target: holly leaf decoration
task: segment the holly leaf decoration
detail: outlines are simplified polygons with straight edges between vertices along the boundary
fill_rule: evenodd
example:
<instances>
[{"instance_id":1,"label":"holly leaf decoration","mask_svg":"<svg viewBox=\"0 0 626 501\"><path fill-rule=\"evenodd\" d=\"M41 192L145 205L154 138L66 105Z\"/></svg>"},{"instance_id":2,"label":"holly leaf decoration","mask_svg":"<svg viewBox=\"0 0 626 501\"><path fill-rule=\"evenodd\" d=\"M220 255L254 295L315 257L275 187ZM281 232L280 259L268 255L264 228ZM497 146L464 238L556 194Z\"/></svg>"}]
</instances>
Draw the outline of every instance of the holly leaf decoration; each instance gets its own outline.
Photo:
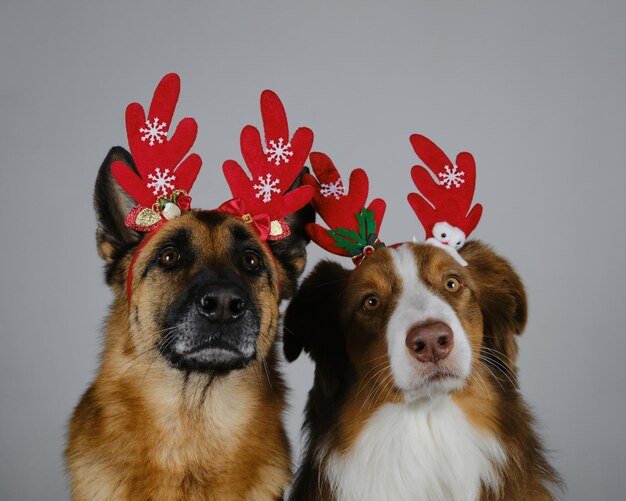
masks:
<instances>
[{"instance_id":1,"label":"holly leaf decoration","mask_svg":"<svg viewBox=\"0 0 626 501\"><path fill-rule=\"evenodd\" d=\"M363 208L360 212L355 215L358 225L358 231L347 229L341 227L335 230L329 230L329 233L335 241L335 246L343 249L352 257L362 254L364 248L369 245L377 249L384 246L383 242L379 242L376 232L377 226L374 217L374 211Z\"/></svg>"},{"instance_id":2,"label":"holly leaf decoration","mask_svg":"<svg viewBox=\"0 0 626 501\"><path fill-rule=\"evenodd\" d=\"M374 217L374 212L368 210L364 208L361 212L355 215L359 225L359 230L361 234L365 236L365 240L369 242L369 237L372 235L376 235L377 226Z\"/></svg>"},{"instance_id":3,"label":"holly leaf decoration","mask_svg":"<svg viewBox=\"0 0 626 501\"><path fill-rule=\"evenodd\" d=\"M361 236L353 230L348 230L343 228L339 228L336 230L329 230L329 234L334 238L336 247L343 248L352 257L360 254L362 249L367 244L363 244L361 240Z\"/></svg>"}]
</instances>

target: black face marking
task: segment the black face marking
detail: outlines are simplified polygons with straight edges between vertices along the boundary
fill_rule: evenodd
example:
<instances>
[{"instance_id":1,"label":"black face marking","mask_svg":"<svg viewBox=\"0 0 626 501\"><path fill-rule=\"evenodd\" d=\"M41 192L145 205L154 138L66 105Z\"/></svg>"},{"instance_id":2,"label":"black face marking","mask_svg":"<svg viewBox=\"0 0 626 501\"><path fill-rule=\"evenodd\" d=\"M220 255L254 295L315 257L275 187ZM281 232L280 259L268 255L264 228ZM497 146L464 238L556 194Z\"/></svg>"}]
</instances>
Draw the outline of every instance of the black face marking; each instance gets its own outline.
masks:
<instances>
[{"instance_id":1,"label":"black face marking","mask_svg":"<svg viewBox=\"0 0 626 501\"><path fill-rule=\"evenodd\" d=\"M250 240L250 233L243 228L243 227L239 225L235 225L231 227L231 233L235 241L245 241Z\"/></svg>"},{"instance_id":2,"label":"black face marking","mask_svg":"<svg viewBox=\"0 0 626 501\"><path fill-rule=\"evenodd\" d=\"M215 373L224 373L245 367L256 358L256 342L260 328L260 316L255 300L243 279L230 266L205 267L193 276L179 293L176 299L165 311L164 326L172 340L166 343L157 343L157 347L174 368L187 371Z\"/></svg>"},{"instance_id":3,"label":"black face marking","mask_svg":"<svg viewBox=\"0 0 626 501\"><path fill-rule=\"evenodd\" d=\"M223 212L215 211L202 211L196 213L196 218L208 226L217 226L225 222L231 216Z\"/></svg>"}]
</instances>

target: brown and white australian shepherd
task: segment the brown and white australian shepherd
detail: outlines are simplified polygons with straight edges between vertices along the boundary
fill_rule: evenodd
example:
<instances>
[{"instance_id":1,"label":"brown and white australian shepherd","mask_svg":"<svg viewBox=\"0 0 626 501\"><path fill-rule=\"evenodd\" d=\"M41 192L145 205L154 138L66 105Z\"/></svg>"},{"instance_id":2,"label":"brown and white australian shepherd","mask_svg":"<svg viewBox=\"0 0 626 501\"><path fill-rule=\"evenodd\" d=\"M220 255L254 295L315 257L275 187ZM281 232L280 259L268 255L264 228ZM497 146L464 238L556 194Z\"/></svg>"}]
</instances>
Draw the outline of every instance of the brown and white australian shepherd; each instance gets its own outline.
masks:
<instances>
[{"instance_id":1,"label":"brown and white australian shepherd","mask_svg":"<svg viewBox=\"0 0 626 501\"><path fill-rule=\"evenodd\" d=\"M516 386L517 335L523 331L527 316L527 302L523 284L508 262L479 241L468 242L460 254L470 264L463 268L447 252L427 244L410 243L377 251L352 272L330 261L319 263L291 302L285 318L284 343L286 359L293 361L303 348L316 363L314 384L305 410L306 451L290 497L295 500L552 500L552 490L560 485L559 477L547 460L541 443L534 430L533 419Z\"/></svg>"}]
</instances>

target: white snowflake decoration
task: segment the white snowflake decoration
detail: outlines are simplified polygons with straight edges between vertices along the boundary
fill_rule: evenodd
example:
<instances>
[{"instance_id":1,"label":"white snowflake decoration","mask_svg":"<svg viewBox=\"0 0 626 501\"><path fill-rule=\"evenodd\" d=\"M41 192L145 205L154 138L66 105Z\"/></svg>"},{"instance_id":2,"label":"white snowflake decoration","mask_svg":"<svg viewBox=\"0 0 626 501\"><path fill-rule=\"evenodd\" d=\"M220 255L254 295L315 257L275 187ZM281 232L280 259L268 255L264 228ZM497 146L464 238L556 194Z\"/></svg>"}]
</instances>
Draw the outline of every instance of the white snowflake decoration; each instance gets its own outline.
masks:
<instances>
[{"instance_id":1,"label":"white snowflake decoration","mask_svg":"<svg viewBox=\"0 0 626 501\"><path fill-rule=\"evenodd\" d=\"M338 179L337 181L329 183L322 183L320 191L321 195L325 197L334 196L338 200L342 196L346 195L344 186L341 179Z\"/></svg>"},{"instance_id":2,"label":"white snowflake decoration","mask_svg":"<svg viewBox=\"0 0 626 501\"><path fill-rule=\"evenodd\" d=\"M174 190L175 186L170 182L175 180L177 178L173 175L169 176L170 170L166 168L162 174L160 168L157 167L154 174L148 174L148 178L153 182L147 184L147 188L154 188L153 195L159 195L159 191L162 196L166 197L169 193L168 190Z\"/></svg>"},{"instance_id":3,"label":"white snowflake decoration","mask_svg":"<svg viewBox=\"0 0 626 501\"><path fill-rule=\"evenodd\" d=\"M140 128L139 131L144 134L140 139L144 142L149 139L149 145L153 146L156 140L159 144L163 143L163 138L167 137L168 133L165 129L168 125L164 122L159 123L158 117L155 117L152 124L150 121L146 120L145 124L147 128Z\"/></svg>"},{"instance_id":4,"label":"white snowflake decoration","mask_svg":"<svg viewBox=\"0 0 626 501\"><path fill-rule=\"evenodd\" d=\"M458 171L457 165L453 165L452 171L448 165L445 165L445 173L439 173L438 175L441 179L442 184L448 189L453 185L458 188L466 181L463 179L464 171Z\"/></svg>"},{"instance_id":5,"label":"white snowflake decoration","mask_svg":"<svg viewBox=\"0 0 626 501\"><path fill-rule=\"evenodd\" d=\"M256 184L253 186L255 190L259 190L257 191L256 198L263 196L263 202L266 203L270 201L272 197L272 193L281 193L280 189L276 187L281 181L278 179L272 180L272 176L268 173L265 179L261 176L257 177L260 184Z\"/></svg>"},{"instance_id":6,"label":"white snowflake decoration","mask_svg":"<svg viewBox=\"0 0 626 501\"><path fill-rule=\"evenodd\" d=\"M271 162L274 161L276 166L280 165L281 161L285 163L289 163L289 157L293 156L293 152L290 150L291 146L290 141L284 144L283 137L279 138L277 143L273 140L269 140L269 147L265 148L265 153L267 157L267 160Z\"/></svg>"}]
</instances>

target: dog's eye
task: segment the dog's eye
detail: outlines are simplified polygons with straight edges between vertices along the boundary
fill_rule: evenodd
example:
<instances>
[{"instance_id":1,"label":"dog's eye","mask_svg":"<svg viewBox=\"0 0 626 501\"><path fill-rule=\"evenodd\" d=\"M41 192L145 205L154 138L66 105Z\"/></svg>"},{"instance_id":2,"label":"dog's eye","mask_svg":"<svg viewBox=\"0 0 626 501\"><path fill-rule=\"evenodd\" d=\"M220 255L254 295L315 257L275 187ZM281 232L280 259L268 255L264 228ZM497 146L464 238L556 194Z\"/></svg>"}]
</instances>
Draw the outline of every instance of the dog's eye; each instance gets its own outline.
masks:
<instances>
[{"instance_id":1,"label":"dog's eye","mask_svg":"<svg viewBox=\"0 0 626 501\"><path fill-rule=\"evenodd\" d=\"M261 266L261 258L256 252L252 251L244 251L241 258L243 267L249 271L257 271Z\"/></svg>"},{"instance_id":2,"label":"dog's eye","mask_svg":"<svg viewBox=\"0 0 626 501\"><path fill-rule=\"evenodd\" d=\"M447 291L452 292L458 292L461 288L461 284L460 280L455 277L448 277L445 282L445 287Z\"/></svg>"},{"instance_id":3,"label":"dog's eye","mask_svg":"<svg viewBox=\"0 0 626 501\"><path fill-rule=\"evenodd\" d=\"M362 307L366 312L372 312L378 308L380 304L380 303L378 299L375 295L371 295L366 298L363 302Z\"/></svg>"},{"instance_id":4,"label":"dog's eye","mask_svg":"<svg viewBox=\"0 0 626 501\"><path fill-rule=\"evenodd\" d=\"M180 259L180 255L177 249L173 247L166 247L161 253L159 257L159 261L162 266L166 268L172 268L178 263Z\"/></svg>"},{"instance_id":5,"label":"dog's eye","mask_svg":"<svg viewBox=\"0 0 626 501\"><path fill-rule=\"evenodd\" d=\"M447 236L446 233L441 233L441 237L444 238Z\"/></svg>"}]
</instances>

